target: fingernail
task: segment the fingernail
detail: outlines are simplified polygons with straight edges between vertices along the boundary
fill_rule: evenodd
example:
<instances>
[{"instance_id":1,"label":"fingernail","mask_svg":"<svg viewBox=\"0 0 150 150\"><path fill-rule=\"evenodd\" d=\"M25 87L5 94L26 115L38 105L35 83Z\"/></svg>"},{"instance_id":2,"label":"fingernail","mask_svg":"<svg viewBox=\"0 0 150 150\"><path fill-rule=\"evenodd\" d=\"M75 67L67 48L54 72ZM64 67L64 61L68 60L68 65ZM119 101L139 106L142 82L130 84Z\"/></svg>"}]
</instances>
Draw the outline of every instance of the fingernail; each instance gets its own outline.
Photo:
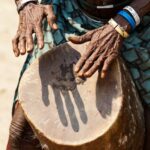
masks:
<instances>
[{"instance_id":1,"label":"fingernail","mask_svg":"<svg viewBox=\"0 0 150 150\"><path fill-rule=\"evenodd\" d=\"M83 76L84 73L83 72L79 72L78 74L79 76Z\"/></svg>"},{"instance_id":2,"label":"fingernail","mask_svg":"<svg viewBox=\"0 0 150 150\"><path fill-rule=\"evenodd\" d=\"M102 71L101 76L102 79L105 78L105 73L103 72Z\"/></svg>"},{"instance_id":3,"label":"fingernail","mask_svg":"<svg viewBox=\"0 0 150 150\"><path fill-rule=\"evenodd\" d=\"M71 40L76 40L76 36L72 36L67 39Z\"/></svg>"},{"instance_id":4,"label":"fingernail","mask_svg":"<svg viewBox=\"0 0 150 150\"><path fill-rule=\"evenodd\" d=\"M79 68L77 67L75 67L74 71L77 72L78 72Z\"/></svg>"},{"instance_id":5,"label":"fingernail","mask_svg":"<svg viewBox=\"0 0 150 150\"><path fill-rule=\"evenodd\" d=\"M84 76L88 76L89 74L87 71L84 75Z\"/></svg>"},{"instance_id":6,"label":"fingernail","mask_svg":"<svg viewBox=\"0 0 150 150\"><path fill-rule=\"evenodd\" d=\"M43 45L41 44L39 44L39 48L42 49Z\"/></svg>"},{"instance_id":7,"label":"fingernail","mask_svg":"<svg viewBox=\"0 0 150 150\"><path fill-rule=\"evenodd\" d=\"M14 54L17 58L18 54L17 51L16 53L15 51Z\"/></svg>"},{"instance_id":8,"label":"fingernail","mask_svg":"<svg viewBox=\"0 0 150 150\"><path fill-rule=\"evenodd\" d=\"M53 28L55 29L59 29L58 28L57 24L53 24Z\"/></svg>"},{"instance_id":9,"label":"fingernail","mask_svg":"<svg viewBox=\"0 0 150 150\"><path fill-rule=\"evenodd\" d=\"M30 47L27 47L27 51L30 51Z\"/></svg>"},{"instance_id":10,"label":"fingernail","mask_svg":"<svg viewBox=\"0 0 150 150\"><path fill-rule=\"evenodd\" d=\"M22 49L19 51L22 53L24 53L24 50Z\"/></svg>"},{"instance_id":11,"label":"fingernail","mask_svg":"<svg viewBox=\"0 0 150 150\"><path fill-rule=\"evenodd\" d=\"M68 37L69 42L71 39L71 37Z\"/></svg>"}]
</instances>

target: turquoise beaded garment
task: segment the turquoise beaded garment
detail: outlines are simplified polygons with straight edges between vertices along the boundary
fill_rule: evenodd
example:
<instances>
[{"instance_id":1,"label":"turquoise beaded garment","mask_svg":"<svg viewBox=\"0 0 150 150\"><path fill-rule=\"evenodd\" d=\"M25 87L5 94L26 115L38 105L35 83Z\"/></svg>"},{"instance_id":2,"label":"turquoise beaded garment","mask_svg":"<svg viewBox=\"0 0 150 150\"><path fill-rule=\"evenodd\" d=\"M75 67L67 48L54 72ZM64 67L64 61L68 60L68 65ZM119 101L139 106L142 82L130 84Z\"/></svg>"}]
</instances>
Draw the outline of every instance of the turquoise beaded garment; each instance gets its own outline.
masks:
<instances>
[{"instance_id":1,"label":"turquoise beaded garment","mask_svg":"<svg viewBox=\"0 0 150 150\"><path fill-rule=\"evenodd\" d=\"M51 30L46 21L45 20L43 24L44 36L44 41L45 45L42 51L38 49L36 39L35 40L35 45L34 50L32 54L28 54L27 58L22 69L19 81L20 81L21 77L25 71L34 60L39 57L46 52L50 50L55 46L63 43L67 41L67 38L71 35L81 35L85 33L90 30L97 28L104 25L103 22L93 20L86 16L80 9L76 4L75 1L68 0L43 0L42 2L43 4L47 4L51 2L52 1L53 5L54 11L57 17L57 23L59 27L58 31ZM137 87L141 97L144 103L150 106L150 14L144 16L140 26L136 28L136 30L131 34L129 38L125 40L122 49L122 55L124 59L127 63L127 65L130 71L134 81ZM17 100L18 96L18 90L19 82L15 93L15 101Z\"/></svg>"}]
</instances>

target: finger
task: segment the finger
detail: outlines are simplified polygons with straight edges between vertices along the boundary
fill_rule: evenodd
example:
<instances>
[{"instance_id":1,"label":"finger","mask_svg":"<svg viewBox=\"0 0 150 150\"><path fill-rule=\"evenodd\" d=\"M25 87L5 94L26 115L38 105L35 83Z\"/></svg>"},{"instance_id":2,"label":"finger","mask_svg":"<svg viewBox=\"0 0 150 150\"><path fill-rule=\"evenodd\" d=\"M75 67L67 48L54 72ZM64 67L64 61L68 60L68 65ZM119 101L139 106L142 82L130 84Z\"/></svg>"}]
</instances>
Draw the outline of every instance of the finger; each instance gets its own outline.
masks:
<instances>
[{"instance_id":1,"label":"finger","mask_svg":"<svg viewBox=\"0 0 150 150\"><path fill-rule=\"evenodd\" d=\"M19 38L19 34L17 32L17 34L13 40L12 41L13 51L16 57L18 57L20 53L18 48Z\"/></svg>"},{"instance_id":2,"label":"finger","mask_svg":"<svg viewBox=\"0 0 150 150\"><path fill-rule=\"evenodd\" d=\"M92 66L94 61L89 59L87 60L86 61L82 68L78 73L78 76L83 76L84 73Z\"/></svg>"},{"instance_id":3,"label":"finger","mask_svg":"<svg viewBox=\"0 0 150 150\"><path fill-rule=\"evenodd\" d=\"M106 57L102 56L100 57L95 61L93 65L84 75L86 77L90 77L96 72L100 65L104 62L105 58Z\"/></svg>"},{"instance_id":4,"label":"finger","mask_svg":"<svg viewBox=\"0 0 150 150\"><path fill-rule=\"evenodd\" d=\"M24 36L20 38L19 41L20 50L20 54L23 55L26 53L26 46L25 41L25 37Z\"/></svg>"},{"instance_id":5,"label":"finger","mask_svg":"<svg viewBox=\"0 0 150 150\"><path fill-rule=\"evenodd\" d=\"M56 23L56 16L54 14L52 5L45 5L44 8L45 6L44 12L47 17L48 24L49 24L52 29L57 30L58 28L58 27Z\"/></svg>"},{"instance_id":6,"label":"finger","mask_svg":"<svg viewBox=\"0 0 150 150\"><path fill-rule=\"evenodd\" d=\"M98 45L98 47L91 55L86 61L81 70L79 74L82 76L91 66L94 62L96 60L97 60L98 57L102 54L105 56L107 54L108 48L110 48L108 44L107 46L108 41L110 40L110 36L106 37L106 38L105 42L101 41L103 42L99 44L101 45ZM102 51L106 50L105 51L105 52Z\"/></svg>"},{"instance_id":7,"label":"finger","mask_svg":"<svg viewBox=\"0 0 150 150\"><path fill-rule=\"evenodd\" d=\"M81 36L76 36L70 37L67 39L73 43L77 44L81 44L85 42L90 41L93 35L96 31L97 30L94 30L90 31L85 34Z\"/></svg>"},{"instance_id":8,"label":"finger","mask_svg":"<svg viewBox=\"0 0 150 150\"><path fill-rule=\"evenodd\" d=\"M101 74L101 78L105 78L106 76L106 74L110 66L117 56L117 54L112 54L111 56L107 58L104 62L104 64L102 68Z\"/></svg>"},{"instance_id":9,"label":"finger","mask_svg":"<svg viewBox=\"0 0 150 150\"><path fill-rule=\"evenodd\" d=\"M85 77L89 77L93 75L98 68L105 60L107 58L110 56L117 56L117 52L119 48L120 44L118 43L120 43L120 39L118 35L117 37L115 36L111 38L113 39L111 40L109 40L107 45L108 46L104 47L104 52L102 52L102 54L97 60L94 64L84 75ZM114 43L113 47L110 47L111 43ZM93 53L93 56L90 57L94 57L95 54L98 54L96 51L94 55ZM104 74L102 72L102 78ZM111 59L110 62L111 64ZM109 64L108 65L109 67Z\"/></svg>"},{"instance_id":10,"label":"finger","mask_svg":"<svg viewBox=\"0 0 150 150\"><path fill-rule=\"evenodd\" d=\"M42 29L41 25L37 25L34 30L35 30L36 35L38 44L38 46L41 50L44 46L44 38Z\"/></svg>"},{"instance_id":11,"label":"finger","mask_svg":"<svg viewBox=\"0 0 150 150\"><path fill-rule=\"evenodd\" d=\"M57 24L55 23L56 19L56 17L54 16L47 16L47 20L49 25L52 29L57 30L58 28Z\"/></svg>"},{"instance_id":12,"label":"finger","mask_svg":"<svg viewBox=\"0 0 150 150\"><path fill-rule=\"evenodd\" d=\"M32 51L34 46L33 43L32 31L33 31L31 26L28 26L26 33L26 42L27 52L28 52Z\"/></svg>"},{"instance_id":13,"label":"finger","mask_svg":"<svg viewBox=\"0 0 150 150\"><path fill-rule=\"evenodd\" d=\"M119 54L119 52L118 51L121 45L120 44L119 45L120 41L119 35L116 39L117 42L116 42L114 46L110 51L112 54L105 60L101 73L101 78L105 78L106 76L107 70L108 72L109 67L113 61L114 59L115 61L115 59Z\"/></svg>"},{"instance_id":14,"label":"finger","mask_svg":"<svg viewBox=\"0 0 150 150\"><path fill-rule=\"evenodd\" d=\"M82 65L82 69L81 69L78 74L79 76L83 76L83 74L93 65L95 60L97 60L97 59L99 56L98 52L97 54L97 49L99 49L98 47L85 62L83 66ZM96 52L96 53L95 54L95 52Z\"/></svg>"},{"instance_id":15,"label":"finger","mask_svg":"<svg viewBox=\"0 0 150 150\"><path fill-rule=\"evenodd\" d=\"M97 46L90 43L89 44L87 47L87 48L85 52L81 57L75 66L75 69L74 70L76 73L79 72L79 71L82 67L84 63L85 63L88 58L96 48L95 46Z\"/></svg>"}]
</instances>

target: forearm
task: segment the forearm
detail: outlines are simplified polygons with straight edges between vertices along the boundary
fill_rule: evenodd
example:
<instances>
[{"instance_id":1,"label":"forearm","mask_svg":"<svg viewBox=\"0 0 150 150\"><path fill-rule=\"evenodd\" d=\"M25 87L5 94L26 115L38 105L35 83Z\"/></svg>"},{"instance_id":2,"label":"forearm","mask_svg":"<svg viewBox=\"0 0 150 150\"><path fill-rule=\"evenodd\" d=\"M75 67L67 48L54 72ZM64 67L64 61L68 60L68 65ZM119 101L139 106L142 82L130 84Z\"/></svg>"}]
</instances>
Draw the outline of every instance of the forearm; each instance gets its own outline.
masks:
<instances>
[{"instance_id":1,"label":"forearm","mask_svg":"<svg viewBox=\"0 0 150 150\"><path fill-rule=\"evenodd\" d=\"M149 11L150 13L150 0L134 0L130 5L137 13L141 19L145 14L147 14ZM122 16L118 15L117 14L115 18L114 18L117 23L122 27L129 33L131 31L132 31L131 27L127 20L125 20Z\"/></svg>"},{"instance_id":2,"label":"forearm","mask_svg":"<svg viewBox=\"0 0 150 150\"><path fill-rule=\"evenodd\" d=\"M130 4L131 8L132 6L141 18L142 17L149 12L150 12L150 0L135 0Z\"/></svg>"}]
</instances>

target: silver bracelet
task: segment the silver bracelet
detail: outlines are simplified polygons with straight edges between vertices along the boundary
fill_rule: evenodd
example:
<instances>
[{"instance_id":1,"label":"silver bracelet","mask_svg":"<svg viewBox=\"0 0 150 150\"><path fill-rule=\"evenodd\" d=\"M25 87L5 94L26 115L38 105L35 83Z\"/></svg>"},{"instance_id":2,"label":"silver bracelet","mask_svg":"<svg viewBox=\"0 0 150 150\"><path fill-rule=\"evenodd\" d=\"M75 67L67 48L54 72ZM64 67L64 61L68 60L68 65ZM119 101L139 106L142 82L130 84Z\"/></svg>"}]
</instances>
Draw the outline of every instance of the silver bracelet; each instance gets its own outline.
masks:
<instances>
[{"instance_id":1,"label":"silver bracelet","mask_svg":"<svg viewBox=\"0 0 150 150\"><path fill-rule=\"evenodd\" d=\"M34 2L38 3L38 0L20 0L17 7L18 12L29 2Z\"/></svg>"},{"instance_id":2,"label":"silver bracelet","mask_svg":"<svg viewBox=\"0 0 150 150\"><path fill-rule=\"evenodd\" d=\"M136 27L137 26L140 24L140 20L141 21L139 16L135 10L130 6L127 6L122 9L129 11L127 12L131 12L130 13L134 19L136 23Z\"/></svg>"}]
</instances>

